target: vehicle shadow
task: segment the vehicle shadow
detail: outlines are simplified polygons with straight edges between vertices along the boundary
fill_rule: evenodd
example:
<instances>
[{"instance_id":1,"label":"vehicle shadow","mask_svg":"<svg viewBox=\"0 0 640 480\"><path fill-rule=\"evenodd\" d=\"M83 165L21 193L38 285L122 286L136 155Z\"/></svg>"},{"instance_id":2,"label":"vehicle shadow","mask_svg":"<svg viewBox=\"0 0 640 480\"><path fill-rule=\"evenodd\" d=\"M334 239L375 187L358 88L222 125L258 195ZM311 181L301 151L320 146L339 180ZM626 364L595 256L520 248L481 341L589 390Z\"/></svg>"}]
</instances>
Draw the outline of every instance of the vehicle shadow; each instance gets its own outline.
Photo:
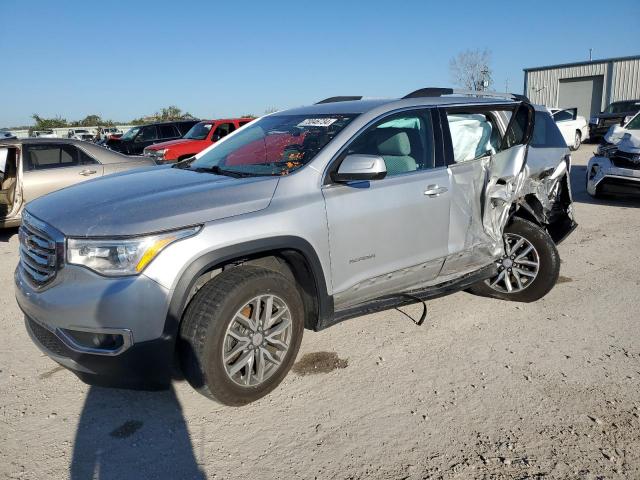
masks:
<instances>
[{"instance_id":1,"label":"vehicle shadow","mask_svg":"<svg viewBox=\"0 0 640 480\"><path fill-rule=\"evenodd\" d=\"M166 391L147 392L96 387L92 386L89 390L82 411L75 438L69 478L73 480L96 478L103 480L159 478L202 479L207 478L197 463L189 432L173 387Z\"/></svg>"},{"instance_id":2,"label":"vehicle shadow","mask_svg":"<svg viewBox=\"0 0 640 480\"><path fill-rule=\"evenodd\" d=\"M586 188L586 173L587 167L583 165L572 165L570 178L573 201L581 203L623 207L632 208L640 208L640 188L638 195L629 195L605 196L601 198L594 198L587 193Z\"/></svg>"},{"instance_id":3,"label":"vehicle shadow","mask_svg":"<svg viewBox=\"0 0 640 480\"><path fill-rule=\"evenodd\" d=\"M18 228L16 227L12 227L14 228L9 228L1 230L0 231L0 242L9 242L10 240L13 236L18 234Z\"/></svg>"}]
</instances>

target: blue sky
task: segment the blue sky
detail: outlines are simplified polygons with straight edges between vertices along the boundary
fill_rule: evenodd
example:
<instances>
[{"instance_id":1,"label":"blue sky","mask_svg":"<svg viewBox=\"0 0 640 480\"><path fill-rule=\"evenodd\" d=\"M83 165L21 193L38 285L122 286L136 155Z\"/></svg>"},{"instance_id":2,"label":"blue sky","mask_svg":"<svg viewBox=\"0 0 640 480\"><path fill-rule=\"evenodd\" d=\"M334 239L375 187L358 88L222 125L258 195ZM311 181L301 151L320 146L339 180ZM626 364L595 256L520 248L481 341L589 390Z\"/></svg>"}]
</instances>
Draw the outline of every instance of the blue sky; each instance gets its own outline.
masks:
<instances>
[{"instance_id":1,"label":"blue sky","mask_svg":"<svg viewBox=\"0 0 640 480\"><path fill-rule=\"evenodd\" d=\"M264 113L271 106L280 109L307 104L332 95L399 96L423 86L450 86L449 60L464 49L487 48L492 51L495 89L502 91L508 78L510 91L522 92L524 67L586 60L589 46L594 49L594 58L640 54L640 42L634 29L640 24L640 0L608 2L587 0L572 2L556 0L431 2L427 1L249 1L130 1L89 2L83 1L1 0L0 48L3 67L0 71L0 127L29 124L32 112L45 116L61 115L71 121L95 113L109 119L126 120L152 113L172 103L202 118Z\"/></svg>"}]
</instances>

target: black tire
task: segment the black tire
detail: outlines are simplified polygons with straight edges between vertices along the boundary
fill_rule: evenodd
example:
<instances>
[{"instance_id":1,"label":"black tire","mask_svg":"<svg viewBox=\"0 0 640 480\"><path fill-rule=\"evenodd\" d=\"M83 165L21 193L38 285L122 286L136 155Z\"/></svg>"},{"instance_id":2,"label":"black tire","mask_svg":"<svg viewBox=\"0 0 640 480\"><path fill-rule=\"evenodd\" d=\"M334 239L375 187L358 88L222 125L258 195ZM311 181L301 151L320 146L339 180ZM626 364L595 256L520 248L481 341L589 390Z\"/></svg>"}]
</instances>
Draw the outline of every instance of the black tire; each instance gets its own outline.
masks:
<instances>
[{"instance_id":1,"label":"black tire","mask_svg":"<svg viewBox=\"0 0 640 480\"><path fill-rule=\"evenodd\" d=\"M266 395L278 386L290 369L298 352L304 331L304 309L302 300L294 284L280 273L255 266L245 265L228 269L212 279L198 291L188 306L181 324L178 345L180 363L183 374L192 387L205 396L220 403L231 406L241 406L254 401ZM278 369L261 384L254 386L242 386L234 382L227 373L222 360L225 333L236 312L252 298L266 294L276 295L285 302L290 311L292 324L290 345Z\"/></svg>"},{"instance_id":2,"label":"black tire","mask_svg":"<svg viewBox=\"0 0 640 480\"><path fill-rule=\"evenodd\" d=\"M506 227L504 233L511 233L523 237L534 246L538 254L540 262L538 274L532 282L521 291L509 293L494 290L485 280L474 285L469 289L472 293L483 296L518 302L533 302L545 296L556 284L560 269L560 258L554 242L548 233L538 225L519 217L514 217Z\"/></svg>"},{"instance_id":3,"label":"black tire","mask_svg":"<svg viewBox=\"0 0 640 480\"><path fill-rule=\"evenodd\" d=\"M574 139L574 143L573 145L569 147L571 151L575 151L578 150L581 145L582 141L581 136L581 132L577 130L575 133Z\"/></svg>"}]
</instances>

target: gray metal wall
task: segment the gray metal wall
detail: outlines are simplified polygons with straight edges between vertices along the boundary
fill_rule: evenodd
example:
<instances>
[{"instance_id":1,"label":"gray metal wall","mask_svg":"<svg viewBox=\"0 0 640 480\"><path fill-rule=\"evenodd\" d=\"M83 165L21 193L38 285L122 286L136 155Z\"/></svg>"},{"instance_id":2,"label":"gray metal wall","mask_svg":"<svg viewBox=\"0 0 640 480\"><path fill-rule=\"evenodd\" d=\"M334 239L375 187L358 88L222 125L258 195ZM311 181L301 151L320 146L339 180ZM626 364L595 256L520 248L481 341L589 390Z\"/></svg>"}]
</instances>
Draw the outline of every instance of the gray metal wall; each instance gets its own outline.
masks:
<instances>
[{"instance_id":1,"label":"gray metal wall","mask_svg":"<svg viewBox=\"0 0 640 480\"><path fill-rule=\"evenodd\" d=\"M564 79L584 77L604 76L601 110L614 101L640 98L640 57L628 59L612 60L598 60L589 63L525 70L525 93L534 103L541 104L551 107L557 107L559 98L559 80Z\"/></svg>"}]
</instances>

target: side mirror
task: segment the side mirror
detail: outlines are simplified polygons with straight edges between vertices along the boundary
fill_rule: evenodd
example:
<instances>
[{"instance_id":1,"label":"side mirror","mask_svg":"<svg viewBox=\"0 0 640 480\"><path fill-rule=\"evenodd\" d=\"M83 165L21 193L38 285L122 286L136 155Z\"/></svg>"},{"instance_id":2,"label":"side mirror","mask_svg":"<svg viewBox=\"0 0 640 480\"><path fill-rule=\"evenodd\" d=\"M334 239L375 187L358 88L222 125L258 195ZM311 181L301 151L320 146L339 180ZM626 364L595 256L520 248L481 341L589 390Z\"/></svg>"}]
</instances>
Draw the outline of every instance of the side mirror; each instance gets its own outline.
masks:
<instances>
[{"instance_id":1,"label":"side mirror","mask_svg":"<svg viewBox=\"0 0 640 480\"><path fill-rule=\"evenodd\" d=\"M363 181L383 179L387 173L386 165L383 158L377 155L353 154L345 157L337 171L332 174L333 181L340 183L354 181Z\"/></svg>"}]
</instances>

